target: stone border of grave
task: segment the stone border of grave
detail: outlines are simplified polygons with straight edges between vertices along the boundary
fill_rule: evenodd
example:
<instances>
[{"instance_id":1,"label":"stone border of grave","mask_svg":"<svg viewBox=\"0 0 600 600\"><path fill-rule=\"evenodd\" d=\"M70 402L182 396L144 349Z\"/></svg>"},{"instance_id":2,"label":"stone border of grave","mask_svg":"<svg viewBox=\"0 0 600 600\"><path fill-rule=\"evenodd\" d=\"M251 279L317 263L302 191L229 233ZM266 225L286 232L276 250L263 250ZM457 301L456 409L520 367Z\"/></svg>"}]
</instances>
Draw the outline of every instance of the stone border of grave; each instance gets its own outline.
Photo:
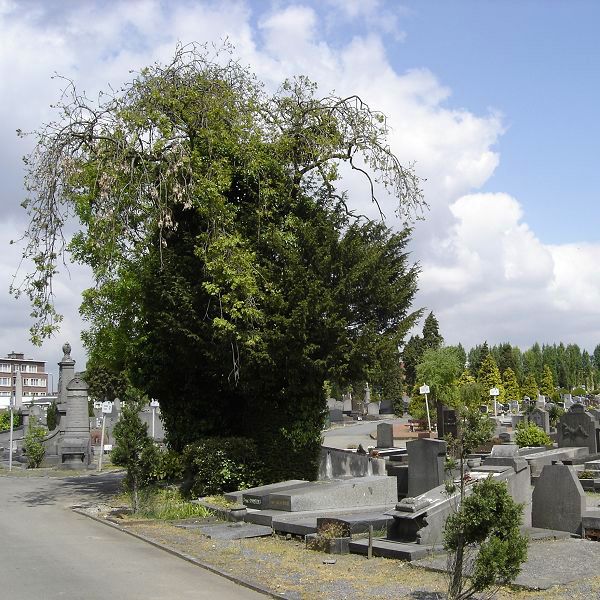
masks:
<instances>
[{"instance_id":1,"label":"stone border of grave","mask_svg":"<svg viewBox=\"0 0 600 600\"><path fill-rule=\"evenodd\" d=\"M129 530L116 523L111 522L91 514L80 508L75 506L71 509L76 513L108 526L149 544L172 555L215 574L223 577L237 584L270 597L278 599L286 598L285 594L280 594L247 579L233 575L228 572L203 562L188 554L182 552L166 544L161 543L141 534Z\"/></svg>"}]
</instances>

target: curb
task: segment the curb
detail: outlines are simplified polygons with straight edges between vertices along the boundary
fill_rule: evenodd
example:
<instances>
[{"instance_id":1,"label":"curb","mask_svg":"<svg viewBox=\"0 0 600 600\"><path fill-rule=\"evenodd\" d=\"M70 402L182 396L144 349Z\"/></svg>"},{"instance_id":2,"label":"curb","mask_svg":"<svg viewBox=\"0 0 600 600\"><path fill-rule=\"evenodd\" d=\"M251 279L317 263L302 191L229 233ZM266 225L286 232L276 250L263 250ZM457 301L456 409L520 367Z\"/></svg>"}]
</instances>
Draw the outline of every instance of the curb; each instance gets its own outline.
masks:
<instances>
[{"instance_id":1,"label":"curb","mask_svg":"<svg viewBox=\"0 0 600 600\"><path fill-rule=\"evenodd\" d=\"M182 559L196 566L227 579L239 585L275 599L287 598L284 594L277 593L252 581L241 578L201 561L190 555L182 552L174 548L158 542L138 533L129 530L117 524L95 516L88 513L76 506L72 506L72 510L77 514L86 517L122 532L149 544L174 556Z\"/></svg>"}]
</instances>

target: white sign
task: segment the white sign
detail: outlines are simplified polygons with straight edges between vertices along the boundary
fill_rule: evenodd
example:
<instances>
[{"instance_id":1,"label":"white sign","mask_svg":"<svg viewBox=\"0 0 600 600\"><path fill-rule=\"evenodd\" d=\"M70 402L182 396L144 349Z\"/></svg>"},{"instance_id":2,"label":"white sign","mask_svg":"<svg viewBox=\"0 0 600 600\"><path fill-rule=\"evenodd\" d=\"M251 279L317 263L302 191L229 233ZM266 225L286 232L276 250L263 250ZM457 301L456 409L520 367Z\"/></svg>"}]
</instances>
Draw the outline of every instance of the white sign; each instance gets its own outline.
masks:
<instances>
[{"instance_id":1,"label":"white sign","mask_svg":"<svg viewBox=\"0 0 600 600\"><path fill-rule=\"evenodd\" d=\"M106 402L102 402L101 409L102 407L102 413L104 414L108 414L112 412L113 404L109 401L104 401Z\"/></svg>"},{"instance_id":2,"label":"white sign","mask_svg":"<svg viewBox=\"0 0 600 600\"><path fill-rule=\"evenodd\" d=\"M495 388L491 388L489 392L490 396L499 396L500 392L499 393L499 389L494 387Z\"/></svg>"},{"instance_id":3,"label":"white sign","mask_svg":"<svg viewBox=\"0 0 600 600\"><path fill-rule=\"evenodd\" d=\"M428 385L424 385L419 388L420 394L428 394L430 393L430 389Z\"/></svg>"},{"instance_id":4,"label":"white sign","mask_svg":"<svg viewBox=\"0 0 600 600\"><path fill-rule=\"evenodd\" d=\"M102 408L102 402L100 401L94 401L93 405L94 407L94 409L98 410Z\"/></svg>"},{"instance_id":5,"label":"white sign","mask_svg":"<svg viewBox=\"0 0 600 600\"><path fill-rule=\"evenodd\" d=\"M150 402L150 406L153 408L158 408L159 406L159 401L157 400L153 400Z\"/></svg>"}]
</instances>

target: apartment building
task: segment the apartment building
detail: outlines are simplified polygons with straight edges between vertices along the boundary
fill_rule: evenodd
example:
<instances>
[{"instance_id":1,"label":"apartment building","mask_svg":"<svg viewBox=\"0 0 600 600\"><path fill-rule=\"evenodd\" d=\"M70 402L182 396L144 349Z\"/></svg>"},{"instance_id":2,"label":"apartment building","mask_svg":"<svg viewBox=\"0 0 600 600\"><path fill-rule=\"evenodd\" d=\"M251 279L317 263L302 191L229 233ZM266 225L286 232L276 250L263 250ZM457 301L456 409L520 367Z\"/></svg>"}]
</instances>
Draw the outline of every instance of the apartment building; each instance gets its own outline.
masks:
<instances>
[{"instance_id":1,"label":"apartment building","mask_svg":"<svg viewBox=\"0 0 600 600\"><path fill-rule=\"evenodd\" d=\"M3 358L0 358L0 397L10 397L15 390L17 370L21 373L23 397L42 396L48 396L48 375L46 372L46 362L27 358L26 359L23 353L18 353L13 351Z\"/></svg>"}]
</instances>

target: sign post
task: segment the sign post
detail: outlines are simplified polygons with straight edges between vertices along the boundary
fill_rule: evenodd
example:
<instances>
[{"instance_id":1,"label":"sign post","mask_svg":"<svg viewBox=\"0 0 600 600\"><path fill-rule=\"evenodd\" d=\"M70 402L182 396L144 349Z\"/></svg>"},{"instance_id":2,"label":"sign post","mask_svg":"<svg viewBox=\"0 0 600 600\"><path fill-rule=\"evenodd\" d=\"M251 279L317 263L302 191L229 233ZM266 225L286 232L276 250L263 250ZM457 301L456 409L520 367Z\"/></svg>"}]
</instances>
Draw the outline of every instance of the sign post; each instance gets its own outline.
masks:
<instances>
[{"instance_id":1,"label":"sign post","mask_svg":"<svg viewBox=\"0 0 600 600\"><path fill-rule=\"evenodd\" d=\"M101 434L100 453L98 465L98 471L100 472L102 469L102 465L104 449L105 423L106 415L112 412L113 403L109 401L104 401L101 406L102 412L102 427Z\"/></svg>"},{"instance_id":2,"label":"sign post","mask_svg":"<svg viewBox=\"0 0 600 600\"><path fill-rule=\"evenodd\" d=\"M492 398L493 396L494 406L494 416L497 416L497 398L499 395L499 389L495 387L494 387L489 390L489 394Z\"/></svg>"},{"instance_id":3,"label":"sign post","mask_svg":"<svg viewBox=\"0 0 600 600\"><path fill-rule=\"evenodd\" d=\"M428 394L430 393L430 389L428 385L422 385L419 389L420 394L424 395L425 397L426 408L428 427L428 431L431 431L431 425L429 408L428 403Z\"/></svg>"},{"instance_id":4,"label":"sign post","mask_svg":"<svg viewBox=\"0 0 600 600\"><path fill-rule=\"evenodd\" d=\"M155 399L151 400L150 405L152 409L152 438L154 441L155 437L155 416L156 410L159 406L159 402Z\"/></svg>"}]
</instances>

